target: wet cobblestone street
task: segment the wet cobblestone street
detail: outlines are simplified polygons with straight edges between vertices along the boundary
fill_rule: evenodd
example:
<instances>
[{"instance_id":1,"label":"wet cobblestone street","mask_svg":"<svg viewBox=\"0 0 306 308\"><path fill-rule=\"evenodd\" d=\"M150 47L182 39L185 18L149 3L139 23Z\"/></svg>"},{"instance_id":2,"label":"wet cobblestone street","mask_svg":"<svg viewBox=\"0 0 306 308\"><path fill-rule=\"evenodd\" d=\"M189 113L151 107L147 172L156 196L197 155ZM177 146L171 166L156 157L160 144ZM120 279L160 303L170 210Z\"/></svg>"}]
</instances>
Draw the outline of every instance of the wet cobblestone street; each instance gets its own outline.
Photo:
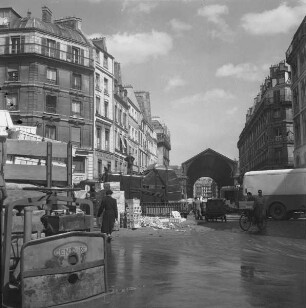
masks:
<instances>
[{"instance_id":1,"label":"wet cobblestone street","mask_svg":"<svg viewBox=\"0 0 306 308\"><path fill-rule=\"evenodd\" d=\"M244 232L239 229L237 217L230 217L227 223L218 222L194 224L193 219L189 217L184 227L176 230L154 230L150 228L143 228L135 231L123 229L114 233L114 241L107 247L109 255L108 266L108 274L110 290L110 294L105 297L105 307L157 307L161 308L174 307L304 307L306 302L306 269L305 220L300 219L296 221L269 222L267 232L263 235L253 230L249 232Z\"/></svg>"}]
</instances>

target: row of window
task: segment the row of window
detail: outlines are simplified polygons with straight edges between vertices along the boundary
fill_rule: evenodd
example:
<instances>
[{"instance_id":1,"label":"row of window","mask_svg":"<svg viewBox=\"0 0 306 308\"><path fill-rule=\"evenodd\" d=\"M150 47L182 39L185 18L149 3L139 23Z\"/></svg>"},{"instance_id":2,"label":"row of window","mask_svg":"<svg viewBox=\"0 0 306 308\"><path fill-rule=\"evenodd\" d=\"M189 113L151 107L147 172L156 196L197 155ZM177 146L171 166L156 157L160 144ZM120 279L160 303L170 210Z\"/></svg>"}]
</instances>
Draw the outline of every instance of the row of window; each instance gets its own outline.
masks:
<instances>
[{"instance_id":1,"label":"row of window","mask_svg":"<svg viewBox=\"0 0 306 308\"><path fill-rule=\"evenodd\" d=\"M120 124L122 126L126 128L127 126L127 114L121 109L116 106L115 107L115 115L114 113L115 118L115 122Z\"/></svg>"},{"instance_id":2,"label":"row of window","mask_svg":"<svg viewBox=\"0 0 306 308\"><path fill-rule=\"evenodd\" d=\"M17 64L9 64L7 67L7 81L18 81L20 80L19 67ZM46 82L54 84L59 84L59 76L58 71L57 69L48 67L46 70ZM82 90L82 74L72 73L71 76L71 88L74 89L78 90ZM105 86L109 87L107 82Z\"/></svg>"},{"instance_id":3,"label":"row of window","mask_svg":"<svg viewBox=\"0 0 306 308\"><path fill-rule=\"evenodd\" d=\"M47 94L46 96L45 107L45 112L50 113L59 113L57 109L58 107L58 97L56 96ZM18 97L18 93L8 93L6 96L6 104L7 110L14 111L19 110ZM73 116L82 116L83 114L83 105L81 101L77 100L72 100L71 105L71 111L70 115Z\"/></svg>"},{"instance_id":4,"label":"row of window","mask_svg":"<svg viewBox=\"0 0 306 308\"><path fill-rule=\"evenodd\" d=\"M77 64L84 65L84 49L71 45L67 45L67 51L61 50L61 43L52 39L41 38L41 45L35 42L35 37L31 36L32 42L25 43L25 36L12 36L7 38L6 53L14 54L18 54L26 52L29 53L34 52L38 52L46 56L56 58Z\"/></svg>"},{"instance_id":5,"label":"row of window","mask_svg":"<svg viewBox=\"0 0 306 308\"><path fill-rule=\"evenodd\" d=\"M95 89L99 91L101 91L101 84L100 75L101 74L97 73L95 75ZM104 78L104 92L105 94L109 94L109 82L107 78Z\"/></svg>"},{"instance_id":6,"label":"row of window","mask_svg":"<svg viewBox=\"0 0 306 308\"><path fill-rule=\"evenodd\" d=\"M105 54L103 54L103 67L107 69L108 69L108 56ZM100 52L99 50L96 50L96 62L100 64L101 61L100 60L101 57Z\"/></svg>"},{"instance_id":7,"label":"row of window","mask_svg":"<svg viewBox=\"0 0 306 308\"><path fill-rule=\"evenodd\" d=\"M111 130L107 129L102 130L102 127L98 126L96 128L96 143L97 149L103 150L110 151L110 131Z\"/></svg>"},{"instance_id":8,"label":"row of window","mask_svg":"<svg viewBox=\"0 0 306 308\"><path fill-rule=\"evenodd\" d=\"M105 100L103 105L101 104L101 100L99 96L97 96L96 99L96 114L103 116L106 118L109 118L109 102Z\"/></svg>"},{"instance_id":9,"label":"row of window","mask_svg":"<svg viewBox=\"0 0 306 308\"><path fill-rule=\"evenodd\" d=\"M78 146L81 146L81 128L79 127L70 126L70 139L72 143ZM52 140L57 140L57 127L54 125L45 125L43 134L45 138L54 139Z\"/></svg>"}]
</instances>

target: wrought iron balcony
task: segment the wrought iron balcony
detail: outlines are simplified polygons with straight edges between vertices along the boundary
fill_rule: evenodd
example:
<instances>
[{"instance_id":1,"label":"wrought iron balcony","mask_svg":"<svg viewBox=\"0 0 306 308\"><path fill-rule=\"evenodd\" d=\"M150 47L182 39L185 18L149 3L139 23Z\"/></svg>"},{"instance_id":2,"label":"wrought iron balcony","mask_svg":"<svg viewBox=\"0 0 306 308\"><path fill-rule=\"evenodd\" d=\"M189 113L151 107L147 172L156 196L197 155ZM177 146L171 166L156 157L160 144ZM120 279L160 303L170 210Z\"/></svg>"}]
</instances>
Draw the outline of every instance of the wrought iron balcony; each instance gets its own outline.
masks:
<instances>
[{"instance_id":1,"label":"wrought iron balcony","mask_svg":"<svg viewBox=\"0 0 306 308\"><path fill-rule=\"evenodd\" d=\"M94 64L93 59L84 56L83 52L80 48L81 53L77 54L70 52L65 51L61 49L54 47L50 47L45 45L34 43L23 43L16 45L11 44L0 45L0 56L7 55L17 55L32 54L41 55L47 57L61 60L67 62L87 67L93 67Z\"/></svg>"}]
</instances>

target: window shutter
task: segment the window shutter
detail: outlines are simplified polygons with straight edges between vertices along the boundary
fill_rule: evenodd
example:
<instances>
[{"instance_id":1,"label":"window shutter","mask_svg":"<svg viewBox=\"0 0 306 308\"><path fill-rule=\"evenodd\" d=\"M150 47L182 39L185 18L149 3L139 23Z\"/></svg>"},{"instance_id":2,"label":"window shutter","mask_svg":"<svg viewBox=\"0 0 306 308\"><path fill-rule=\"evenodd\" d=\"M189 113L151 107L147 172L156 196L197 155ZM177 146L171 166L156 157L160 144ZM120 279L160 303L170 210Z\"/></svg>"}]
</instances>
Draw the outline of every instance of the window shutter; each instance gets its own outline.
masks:
<instances>
[{"instance_id":1,"label":"window shutter","mask_svg":"<svg viewBox=\"0 0 306 308\"><path fill-rule=\"evenodd\" d=\"M47 48L47 40L46 38L42 38L41 41L41 53L44 55L46 55L46 50L47 52L46 46Z\"/></svg>"},{"instance_id":2,"label":"window shutter","mask_svg":"<svg viewBox=\"0 0 306 308\"><path fill-rule=\"evenodd\" d=\"M21 36L21 41L20 39L21 43L20 52L23 53L25 52L25 36Z\"/></svg>"},{"instance_id":3,"label":"window shutter","mask_svg":"<svg viewBox=\"0 0 306 308\"><path fill-rule=\"evenodd\" d=\"M72 59L72 46L71 45L67 45L67 61L71 61Z\"/></svg>"},{"instance_id":4,"label":"window shutter","mask_svg":"<svg viewBox=\"0 0 306 308\"><path fill-rule=\"evenodd\" d=\"M56 42L56 58L60 58L60 42Z\"/></svg>"},{"instance_id":5,"label":"window shutter","mask_svg":"<svg viewBox=\"0 0 306 308\"><path fill-rule=\"evenodd\" d=\"M9 36L5 38L5 54L9 54L9 53L10 47L9 49L10 45L10 37Z\"/></svg>"},{"instance_id":6,"label":"window shutter","mask_svg":"<svg viewBox=\"0 0 306 308\"><path fill-rule=\"evenodd\" d=\"M81 65L84 65L84 49L80 49L80 55L81 53L80 59Z\"/></svg>"}]
</instances>

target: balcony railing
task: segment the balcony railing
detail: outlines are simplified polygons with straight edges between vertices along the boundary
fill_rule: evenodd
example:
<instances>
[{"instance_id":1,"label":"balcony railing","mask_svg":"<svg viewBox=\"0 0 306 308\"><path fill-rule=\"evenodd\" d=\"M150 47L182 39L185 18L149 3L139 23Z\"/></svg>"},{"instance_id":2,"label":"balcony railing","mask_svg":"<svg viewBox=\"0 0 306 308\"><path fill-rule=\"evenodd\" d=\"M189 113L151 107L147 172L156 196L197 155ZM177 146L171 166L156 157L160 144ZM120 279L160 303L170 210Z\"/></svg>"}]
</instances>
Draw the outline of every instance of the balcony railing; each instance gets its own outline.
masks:
<instances>
[{"instance_id":1,"label":"balcony railing","mask_svg":"<svg viewBox=\"0 0 306 308\"><path fill-rule=\"evenodd\" d=\"M41 44L33 43L25 43L17 50L13 48L12 44L4 45L0 45L0 55L8 55L13 54L11 55L24 54L33 54L42 55L51 58L53 58L87 67L93 67L93 59L79 55L76 58L75 54L59 49L46 46Z\"/></svg>"},{"instance_id":2,"label":"balcony railing","mask_svg":"<svg viewBox=\"0 0 306 308\"><path fill-rule=\"evenodd\" d=\"M293 143L294 141L294 137L293 135L285 136L279 135L281 136L277 136L271 137L270 136L269 141L276 142L276 143L281 142Z\"/></svg>"}]
</instances>

